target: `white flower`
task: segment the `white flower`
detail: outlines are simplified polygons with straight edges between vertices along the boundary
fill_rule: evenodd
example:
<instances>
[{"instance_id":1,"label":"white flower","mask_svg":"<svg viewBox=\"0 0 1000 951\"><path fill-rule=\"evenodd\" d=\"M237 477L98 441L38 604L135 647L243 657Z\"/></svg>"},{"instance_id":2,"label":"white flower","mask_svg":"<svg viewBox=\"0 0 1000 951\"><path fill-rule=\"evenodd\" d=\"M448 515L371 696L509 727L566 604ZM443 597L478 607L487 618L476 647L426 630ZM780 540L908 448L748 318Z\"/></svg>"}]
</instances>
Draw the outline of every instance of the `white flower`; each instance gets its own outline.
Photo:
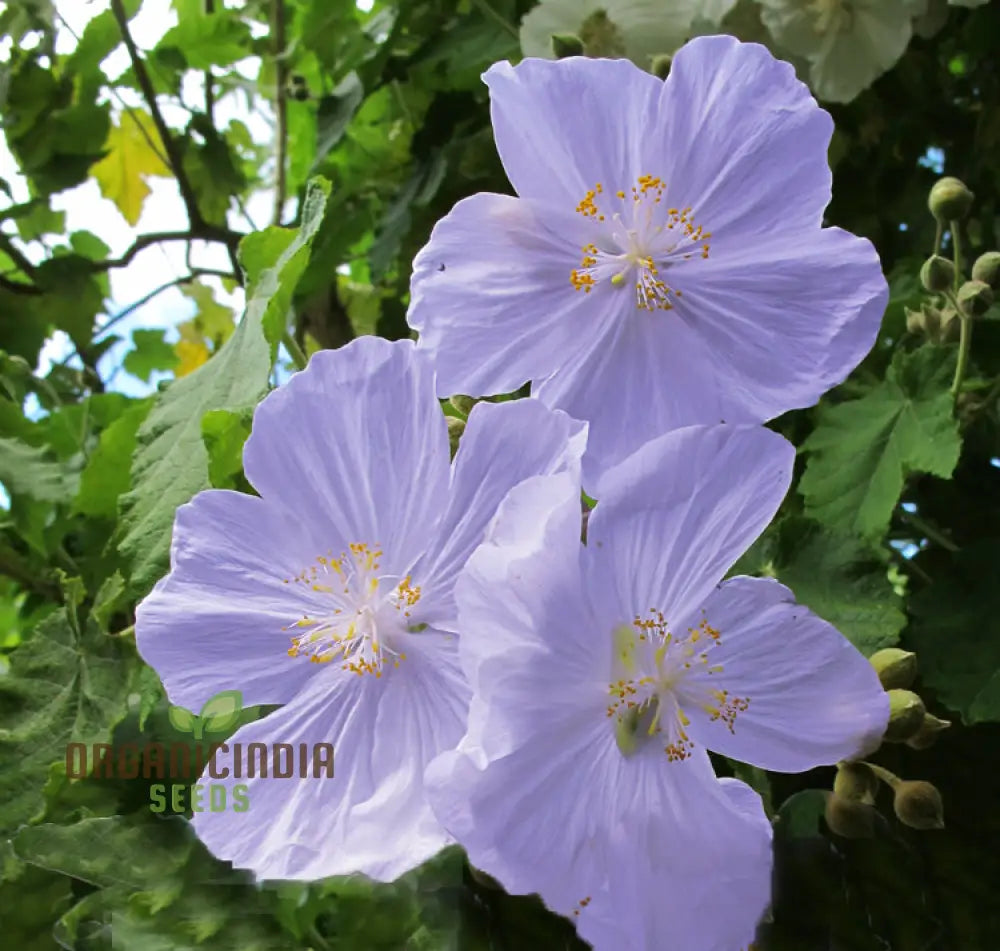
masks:
<instances>
[{"instance_id":1,"label":"white flower","mask_svg":"<svg viewBox=\"0 0 1000 951\"><path fill-rule=\"evenodd\" d=\"M692 23L696 16L706 17L705 9L725 12L732 3L727 0L563 0L543 0L522 19L520 34L521 49L525 56L555 58L550 41L553 34L570 34L578 36L583 40L586 53L591 56L626 57L642 68L648 68L656 55L675 52L689 37Z\"/></svg>"},{"instance_id":2,"label":"white flower","mask_svg":"<svg viewBox=\"0 0 1000 951\"><path fill-rule=\"evenodd\" d=\"M819 99L837 102L849 102L897 62L906 49L912 35L912 19L923 12L927 0L761 0L763 21L777 44L791 53L804 57L810 64L810 84Z\"/></svg>"}]
</instances>

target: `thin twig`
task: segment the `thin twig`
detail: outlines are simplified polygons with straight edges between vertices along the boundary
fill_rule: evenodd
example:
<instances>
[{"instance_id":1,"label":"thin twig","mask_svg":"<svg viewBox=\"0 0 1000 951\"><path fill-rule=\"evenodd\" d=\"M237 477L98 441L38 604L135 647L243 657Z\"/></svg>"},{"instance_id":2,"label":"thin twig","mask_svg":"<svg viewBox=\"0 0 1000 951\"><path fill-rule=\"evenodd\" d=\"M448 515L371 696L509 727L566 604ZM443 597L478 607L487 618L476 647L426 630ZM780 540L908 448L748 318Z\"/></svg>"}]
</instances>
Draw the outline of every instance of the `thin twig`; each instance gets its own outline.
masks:
<instances>
[{"instance_id":1,"label":"thin twig","mask_svg":"<svg viewBox=\"0 0 1000 951\"><path fill-rule=\"evenodd\" d=\"M205 114L214 127L215 122L214 115L215 96L214 87L214 76L210 66L205 70L204 80ZM205 0L205 9L206 15L210 16L215 13L214 0Z\"/></svg>"},{"instance_id":2,"label":"thin twig","mask_svg":"<svg viewBox=\"0 0 1000 951\"><path fill-rule=\"evenodd\" d=\"M131 246L118 258L111 258L98 262L94 262L95 269L101 271L127 266L142 250L162 242L201 240L222 243L234 251L242 235L225 228L201 223L199 227L185 231L155 232L139 235ZM239 273L237 270L233 277L240 281Z\"/></svg>"},{"instance_id":3,"label":"thin twig","mask_svg":"<svg viewBox=\"0 0 1000 951\"><path fill-rule=\"evenodd\" d=\"M275 149L276 172L274 206L272 221L275 226L281 226L287 190L287 98L288 66L286 56L286 22L284 0L273 0L272 14L273 54L275 58L276 72L275 111L276 116Z\"/></svg>"},{"instance_id":4,"label":"thin twig","mask_svg":"<svg viewBox=\"0 0 1000 951\"><path fill-rule=\"evenodd\" d=\"M132 64L136 80L149 108L153 121L167 154L167 162L177 181L179 189L187 211L192 230L197 230L204 224L194 191L183 167L182 157L175 140L164 120L157 101L156 94L147 70L129 30L127 17L122 0L111 0L111 9L117 23Z\"/></svg>"},{"instance_id":5,"label":"thin twig","mask_svg":"<svg viewBox=\"0 0 1000 951\"><path fill-rule=\"evenodd\" d=\"M33 277L36 271L36 266L32 264L14 244L10 236L0 231L0 247L7 255L17 267L21 271L28 277Z\"/></svg>"},{"instance_id":6,"label":"thin twig","mask_svg":"<svg viewBox=\"0 0 1000 951\"><path fill-rule=\"evenodd\" d=\"M960 551L960 547L935 527L919 516L904 510L901 514L901 520L911 525L930 540L936 543L949 552L954 553Z\"/></svg>"},{"instance_id":7,"label":"thin twig","mask_svg":"<svg viewBox=\"0 0 1000 951\"><path fill-rule=\"evenodd\" d=\"M158 286L131 304L119 311L97 330L98 334L103 334L112 327L142 307L160 294L174 287L180 286L200 277L214 276L224 279L233 280L234 276L231 272L213 269L192 268L190 273L166 282Z\"/></svg>"},{"instance_id":8,"label":"thin twig","mask_svg":"<svg viewBox=\"0 0 1000 951\"><path fill-rule=\"evenodd\" d=\"M308 364L308 358L290 331L285 331L282 337L282 342L294 362L299 370L305 370Z\"/></svg>"},{"instance_id":9,"label":"thin twig","mask_svg":"<svg viewBox=\"0 0 1000 951\"><path fill-rule=\"evenodd\" d=\"M39 295L44 292L37 286L18 281L13 281L1 275L0 276L0 288L16 294L27 295Z\"/></svg>"}]
</instances>

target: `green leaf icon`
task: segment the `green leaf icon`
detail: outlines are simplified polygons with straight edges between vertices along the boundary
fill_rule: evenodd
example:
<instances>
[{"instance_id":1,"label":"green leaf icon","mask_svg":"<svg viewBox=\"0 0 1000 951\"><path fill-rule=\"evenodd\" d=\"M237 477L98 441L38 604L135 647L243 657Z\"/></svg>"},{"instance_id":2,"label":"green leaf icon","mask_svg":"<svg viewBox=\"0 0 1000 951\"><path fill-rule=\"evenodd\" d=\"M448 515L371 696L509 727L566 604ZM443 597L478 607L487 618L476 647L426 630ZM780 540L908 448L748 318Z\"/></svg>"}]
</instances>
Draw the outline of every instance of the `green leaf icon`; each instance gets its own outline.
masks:
<instances>
[{"instance_id":1,"label":"green leaf icon","mask_svg":"<svg viewBox=\"0 0 1000 951\"><path fill-rule=\"evenodd\" d=\"M170 722L177 731L184 732L193 732L197 717L185 708L171 705L168 710L168 717Z\"/></svg>"},{"instance_id":2,"label":"green leaf icon","mask_svg":"<svg viewBox=\"0 0 1000 951\"><path fill-rule=\"evenodd\" d=\"M231 729L239 721L242 705L242 693L237 690L229 690L218 693L206 702L199 715L203 723L204 732L220 733Z\"/></svg>"}]
</instances>

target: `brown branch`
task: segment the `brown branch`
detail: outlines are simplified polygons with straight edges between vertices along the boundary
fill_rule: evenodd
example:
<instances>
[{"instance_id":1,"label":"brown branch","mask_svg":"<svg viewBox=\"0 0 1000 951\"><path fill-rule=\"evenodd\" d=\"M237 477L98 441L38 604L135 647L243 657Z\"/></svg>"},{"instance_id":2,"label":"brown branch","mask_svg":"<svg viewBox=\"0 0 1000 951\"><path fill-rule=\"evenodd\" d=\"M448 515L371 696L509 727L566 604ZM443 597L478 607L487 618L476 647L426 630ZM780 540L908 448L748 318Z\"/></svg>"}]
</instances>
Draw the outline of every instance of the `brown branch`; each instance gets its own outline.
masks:
<instances>
[{"instance_id":1,"label":"brown branch","mask_svg":"<svg viewBox=\"0 0 1000 951\"><path fill-rule=\"evenodd\" d=\"M19 270L29 277L33 277L37 269L13 243L10 236L0 231L0 247L7 255Z\"/></svg>"},{"instance_id":2,"label":"brown branch","mask_svg":"<svg viewBox=\"0 0 1000 951\"><path fill-rule=\"evenodd\" d=\"M164 120L158 105L155 91L145 66L129 30L127 17L122 0L111 0L111 9L117 23L130 58L138 85L149 108L154 124L166 150L168 163L177 181L179 189L187 211L192 230L199 230L204 224L194 191L183 168L182 157L176 141Z\"/></svg>"},{"instance_id":3,"label":"brown branch","mask_svg":"<svg viewBox=\"0 0 1000 951\"><path fill-rule=\"evenodd\" d=\"M214 78L211 66L205 69L204 78L205 113L212 125L215 126L214 111L215 101ZM215 12L214 0L205 0L205 13L210 16Z\"/></svg>"},{"instance_id":4,"label":"brown branch","mask_svg":"<svg viewBox=\"0 0 1000 951\"><path fill-rule=\"evenodd\" d=\"M103 271L126 266L143 250L158 243L166 242L200 240L224 243L230 251L230 258L235 260L235 250L243 235L229 229L200 222L199 227L193 227L186 231L156 232L139 235L131 246L118 258L111 258L94 263L95 270ZM237 269L234 278L241 283L241 275Z\"/></svg>"},{"instance_id":5,"label":"brown branch","mask_svg":"<svg viewBox=\"0 0 1000 951\"><path fill-rule=\"evenodd\" d=\"M275 110L276 114L276 175L273 218L273 225L281 226L287 191L287 98L288 68L286 56L286 22L284 0L272 0L272 36L276 70Z\"/></svg>"},{"instance_id":6,"label":"brown branch","mask_svg":"<svg viewBox=\"0 0 1000 951\"><path fill-rule=\"evenodd\" d=\"M0 274L0 288L12 293L24 295L39 295L43 293L37 286L18 281L13 281Z\"/></svg>"}]
</instances>

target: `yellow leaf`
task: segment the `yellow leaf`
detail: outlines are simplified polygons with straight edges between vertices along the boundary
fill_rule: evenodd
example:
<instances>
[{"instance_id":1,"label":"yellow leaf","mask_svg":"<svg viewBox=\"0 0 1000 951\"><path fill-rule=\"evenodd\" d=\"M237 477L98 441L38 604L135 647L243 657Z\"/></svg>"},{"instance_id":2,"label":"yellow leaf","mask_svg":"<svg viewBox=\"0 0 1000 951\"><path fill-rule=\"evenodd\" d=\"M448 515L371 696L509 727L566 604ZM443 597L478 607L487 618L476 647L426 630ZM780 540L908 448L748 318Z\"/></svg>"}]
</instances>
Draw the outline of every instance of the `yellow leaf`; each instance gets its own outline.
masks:
<instances>
[{"instance_id":1,"label":"yellow leaf","mask_svg":"<svg viewBox=\"0 0 1000 951\"><path fill-rule=\"evenodd\" d=\"M149 113L134 109L122 114L120 125L112 126L104 146L108 153L103 159L92 167L91 173L98 182L103 196L114 202L128 222L133 226L138 222L144 201L151 191L145 179L149 176L171 177L171 173L162 156L166 152ZM155 150L151 143L157 144Z\"/></svg>"},{"instance_id":2,"label":"yellow leaf","mask_svg":"<svg viewBox=\"0 0 1000 951\"><path fill-rule=\"evenodd\" d=\"M234 315L232 309L216 301L212 288L199 282L189 282L180 286L180 291L197 305L196 315L189 323L193 324L193 330L212 344L213 350L217 350L232 334L235 328ZM184 330L180 329L183 337Z\"/></svg>"},{"instance_id":3,"label":"yellow leaf","mask_svg":"<svg viewBox=\"0 0 1000 951\"><path fill-rule=\"evenodd\" d=\"M175 376L179 378L192 372L200 366L207 362L209 358L209 351L203 342L193 342L189 340L181 339L175 344L174 349L179 359L179 363L175 369Z\"/></svg>"}]
</instances>

